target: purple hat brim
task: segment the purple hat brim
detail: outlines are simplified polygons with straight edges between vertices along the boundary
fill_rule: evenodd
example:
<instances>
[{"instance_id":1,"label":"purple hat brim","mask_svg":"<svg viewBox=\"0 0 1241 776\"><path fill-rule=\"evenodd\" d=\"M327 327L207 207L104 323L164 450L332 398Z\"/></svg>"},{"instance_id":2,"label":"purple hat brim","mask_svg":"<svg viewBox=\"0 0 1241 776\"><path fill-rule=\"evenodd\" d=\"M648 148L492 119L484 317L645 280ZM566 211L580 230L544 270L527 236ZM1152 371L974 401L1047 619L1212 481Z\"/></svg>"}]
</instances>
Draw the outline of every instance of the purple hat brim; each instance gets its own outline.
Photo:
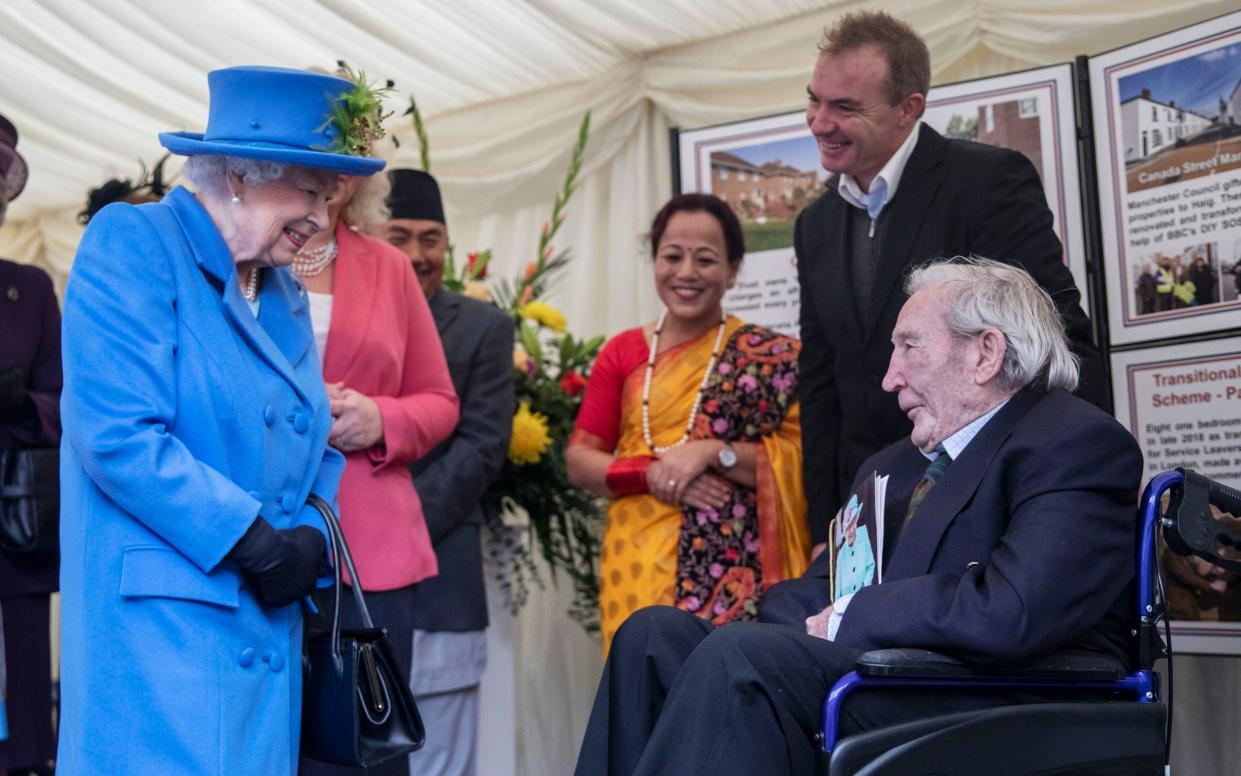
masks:
<instances>
[{"instance_id":1,"label":"purple hat brim","mask_svg":"<svg viewBox=\"0 0 1241 776\"><path fill-rule=\"evenodd\" d=\"M28 167L23 157L13 148L6 145L0 145L0 158L6 158L7 172L5 176L7 185L7 199L11 202L23 191L28 179Z\"/></svg>"},{"instance_id":2,"label":"purple hat brim","mask_svg":"<svg viewBox=\"0 0 1241 776\"><path fill-rule=\"evenodd\" d=\"M262 143L219 140L205 141L202 133L178 132L165 132L158 135L162 146L175 154L187 156L210 154L257 159L332 171L347 175L368 176L380 171L386 164L386 160Z\"/></svg>"}]
</instances>

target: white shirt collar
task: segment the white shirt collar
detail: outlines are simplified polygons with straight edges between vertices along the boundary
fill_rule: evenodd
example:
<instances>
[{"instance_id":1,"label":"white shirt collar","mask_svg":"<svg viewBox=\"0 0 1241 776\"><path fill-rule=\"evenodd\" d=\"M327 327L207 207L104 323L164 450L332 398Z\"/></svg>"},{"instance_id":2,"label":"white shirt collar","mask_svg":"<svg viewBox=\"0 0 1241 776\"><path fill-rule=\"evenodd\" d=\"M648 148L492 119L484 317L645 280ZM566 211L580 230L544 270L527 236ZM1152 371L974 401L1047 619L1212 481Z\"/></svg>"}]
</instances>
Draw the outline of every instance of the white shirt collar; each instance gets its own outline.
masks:
<instances>
[{"instance_id":1,"label":"white shirt collar","mask_svg":"<svg viewBox=\"0 0 1241 776\"><path fill-rule=\"evenodd\" d=\"M869 192L863 192L853 175L841 174L838 184L838 191L844 200L855 207L866 211L871 219L875 219L895 195L905 168L917 142L920 131L921 121L913 127L903 143L889 159L871 183Z\"/></svg>"},{"instance_id":2,"label":"white shirt collar","mask_svg":"<svg viewBox=\"0 0 1241 776\"><path fill-rule=\"evenodd\" d=\"M937 449L931 453L922 453L930 460L935 460L941 452L946 452L950 455L952 460L956 460L991 418L1008 403L1009 399L1006 399L988 412L972 421L945 439Z\"/></svg>"}]
</instances>

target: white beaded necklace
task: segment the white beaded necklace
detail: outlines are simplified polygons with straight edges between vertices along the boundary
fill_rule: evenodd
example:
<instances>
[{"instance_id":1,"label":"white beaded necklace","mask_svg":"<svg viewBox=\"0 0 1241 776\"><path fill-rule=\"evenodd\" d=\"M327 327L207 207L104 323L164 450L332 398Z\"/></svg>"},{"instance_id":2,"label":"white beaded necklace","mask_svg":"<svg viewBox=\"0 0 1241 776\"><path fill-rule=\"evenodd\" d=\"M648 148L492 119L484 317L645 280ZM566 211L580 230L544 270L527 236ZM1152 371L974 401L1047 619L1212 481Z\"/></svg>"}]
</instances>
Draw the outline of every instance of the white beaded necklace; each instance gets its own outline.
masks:
<instances>
[{"instance_id":1,"label":"white beaded necklace","mask_svg":"<svg viewBox=\"0 0 1241 776\"><path fill-rule=\"evenodd\" d=\"M666 309L661 315L655 327L649 349L649 355L645 373L642 397L642 413L643 437L646 444L657 456L688 443L691 436L702 401L703 393L716 366L726 326L726 314L722 312L719 326L711 357L703 376L698 392L691 410L685 431L679 440L670 445L662 447L654 445L650 429L649 412L651 385L660 334L663 328L668 313Z\"/></svg>"},{"instance_id":2,"label":"white beaded necklace","mask_svg":"<svg viewBox=\"0 0 1241 776\"><path fill-rule=\"evenodd\" d=\"M244 299L248 302L253 302L257 300L258 296L258 284L260 276L260 268L256 268L250 269L243 292Z\"/></svg>"},{"instance_id":3,"label":"white beaded necklace","mask_svg":"<svg viewBox=\"0 0 1241 776\"><path fill-rule=\"evenodd\" d=\"M337 243L334 239L324 245L314 249L299 251L292 263L292 270L301 277L312 277L318 275L337 258Z\"/></svg>"}]
</instances>

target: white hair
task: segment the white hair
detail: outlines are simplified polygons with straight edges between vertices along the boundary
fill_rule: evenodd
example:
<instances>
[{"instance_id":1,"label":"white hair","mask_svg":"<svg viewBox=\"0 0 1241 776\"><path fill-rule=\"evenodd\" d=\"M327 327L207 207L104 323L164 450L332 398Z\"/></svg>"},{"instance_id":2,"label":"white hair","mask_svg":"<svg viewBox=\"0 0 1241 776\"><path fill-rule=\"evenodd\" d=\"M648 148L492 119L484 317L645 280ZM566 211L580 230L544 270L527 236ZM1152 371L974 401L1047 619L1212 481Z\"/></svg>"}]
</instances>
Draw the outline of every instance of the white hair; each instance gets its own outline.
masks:
<instances>
[{"instance_id":1,"label":"white hair","mask_svg":"<svg viewBox=\"0 0 1241 776\"><path fill-rule=\"evenodd\" d=\"M192 184L196 190L218 199L227 199L229 195L226 176L231 173L241 176L252 184L259 185L281 179L288 172L285 164L270 161L214 154L192 155L187 159L182 170L182 176Z\"/></svg>"},{"instance_id":2,"label":"white hair","mask_svg":"<svg viewBox=\"0 0 1241 776\"><path fill-rule=\"evenodd\" d=\"M1002 333L1006 344L1002 367L997 379L1003 389L1015 392L1028 385L1047 390L1058 387L1073 391L1079 383L1079 360L1070 350L1063 320L1048 293L1024 270L1018 267L979 257L956 257L923 265L912 270L905 283L905 292L910 295L922 289L935 286L945 304L947 324L952 335L959 339L974 338L990 327Z\"/></svg>"},{"instance_id":3,"label":"white hair","mask_svg":"<svg viewBox=\"0 0 1241 776\"><path fill-rule=\"evenodd\" d=\"M9 203L8 192L8 184L5 176L0 175L0 227L4 224L7 212L7 208Z\"/></svg>"}]
</instances>

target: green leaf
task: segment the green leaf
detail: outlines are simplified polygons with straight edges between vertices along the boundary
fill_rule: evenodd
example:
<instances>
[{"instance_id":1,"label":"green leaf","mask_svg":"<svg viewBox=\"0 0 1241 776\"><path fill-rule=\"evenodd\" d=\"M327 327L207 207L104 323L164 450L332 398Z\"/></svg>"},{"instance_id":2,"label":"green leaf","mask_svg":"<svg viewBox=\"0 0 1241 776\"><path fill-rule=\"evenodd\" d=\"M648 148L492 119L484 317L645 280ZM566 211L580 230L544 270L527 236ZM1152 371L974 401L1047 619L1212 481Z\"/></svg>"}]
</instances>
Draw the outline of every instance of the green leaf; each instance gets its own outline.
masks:
<instances>
[{"instance_id":1,"label":"green leaf","mask_svg":"<svg viewBox=\"0 0 1241 776\"><path fill-rule=\"evenodd\" d=\"M535 359L541 369L543 366L543 357L541 344L539 342L536 330L523 320L520 326L520 333L522 344L529 356Z\"/></svg>"},{"instance_id":2,"label":"green leaf","mask_svg":"<svg viewBox=\"0 0 1241 776\"><path fill-rule=\"evenodd\" d=\"M586 341L579 352L586 358L593 358L605 341L605 336L599 335Z\"/></svg>"}]
</instances>

